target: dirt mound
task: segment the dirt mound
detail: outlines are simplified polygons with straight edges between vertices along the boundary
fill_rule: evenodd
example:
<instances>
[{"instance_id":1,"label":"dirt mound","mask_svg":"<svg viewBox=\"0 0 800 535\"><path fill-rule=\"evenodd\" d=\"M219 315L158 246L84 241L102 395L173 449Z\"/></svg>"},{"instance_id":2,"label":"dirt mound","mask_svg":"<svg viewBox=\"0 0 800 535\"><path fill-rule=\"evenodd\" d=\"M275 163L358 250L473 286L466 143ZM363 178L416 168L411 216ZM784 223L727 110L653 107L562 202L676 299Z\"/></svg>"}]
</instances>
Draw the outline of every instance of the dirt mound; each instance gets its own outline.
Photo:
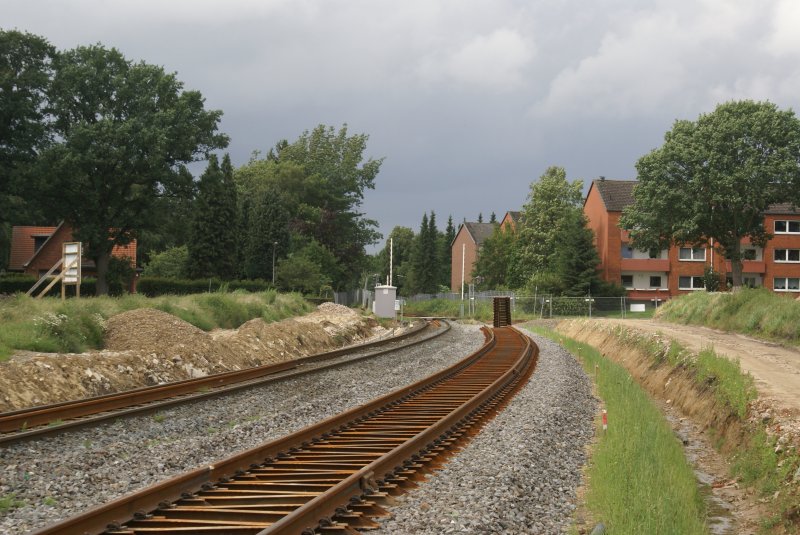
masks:
<instances>
[{"instance_id":1,"label":"dirt mound","mask_svg":"<svg viewBox=\"0 0 800 535\"><path fill-rule=\"evenodd\" d=\"M365 317L346 307L327 303L308 315L269 324L260 319L249 320L237 330L219 330L207 333L172 315L156 309L138 309L113 316L107 322L106 349L82 354L50 354L32 353L14 356L7 362L0 364L0 412L37 405L87 397L283 361L327 351L389 333L373 319Z\"/></svg>"},{"instance_id":2,"label":"dirt mound","mask_svg":"<svg viewBox=\"0 0 800 535\"><path fill-rule=\"evenodd\" d=\"M181 343L185 344L198 339L210 339L209 335L200 329L173 315L156 309L148 308L142 308L120 313L108 319L106 325L105 344L107 350L118 351L138 350L143 351L157 351Z\"/></svg>"}]
</instances>

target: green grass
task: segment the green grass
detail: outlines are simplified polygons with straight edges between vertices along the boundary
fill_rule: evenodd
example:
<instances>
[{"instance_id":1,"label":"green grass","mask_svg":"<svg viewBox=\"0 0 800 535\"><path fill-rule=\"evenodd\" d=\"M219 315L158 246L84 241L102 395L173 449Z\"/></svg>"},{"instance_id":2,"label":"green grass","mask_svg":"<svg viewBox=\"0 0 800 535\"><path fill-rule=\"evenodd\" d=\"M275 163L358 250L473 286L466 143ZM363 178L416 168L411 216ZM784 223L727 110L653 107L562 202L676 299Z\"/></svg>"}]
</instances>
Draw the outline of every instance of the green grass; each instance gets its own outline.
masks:
<instances>
[{"instance_id":1,"label":"green grass","mask_svg":"<svg viewBox=\"0 0 800 535\"><path fill-rule=\"evenodd\" d=\"M694 362L694 368L697 381L701 384L709 385L713 390L715 397L730 408L741 420L746 418L749 403L757 398L757 393L752 376L743 373L738 362L717 355L712 349L708 348L701 351Z\"/></svg>"},{"instance_id":2,"label":"green grass","mask_svg":"<svg viewBox=\"0 0 800 535\"><path fill-rule=\"evenodd\" d=\"M90 297L63 301L58 298L32 299L19 293L0 302L0 361L6 360L15 350L27 350L41 352L78 352L103 348L105 321L115 314L139 308L155 308L174 315L206 331L216 328L234 328L251 319L260 317L269 322L304 314L314 307L298 294L278 294L273 291L250 293L237 291L230 293L216 293L150 298L140 295L128 295L120 297Z\"/></svg>"},{"instance_id":3,"label":"green grass","mask_svg":"<svg viewBox=\"0 0 800 535\"><path fill-rule=\"evenodd\" d=\"M22 507L25 505L25 502L17 499L15 494L11 493L0 497L0 514L4 513L12 509Z\"/></svg>"},{"instance_id":4,"label":"green grass","mask_svg":"<svg viewBox=\"0 0 800 535\"><path fill-rule=\"evenodd\" d=\"M661 307L657 316L666 320L680 323L703 325L728 331L737 332L793 345L800 345L800 301L791 298L796 296L779 295L764 289L751 289L745 288L738 292L720 293L696 292L671 300Z\"/></svg>"},{"instance_id":5,"label":"green grass","mask_svg":"<svg viewBox=\"0 0 800 535\"><path fill-rule=\"evenodd\" d=\"M592 347L561 336L548 329L532 326L533 331L557 341L578 357L587 374L594 378L597 365L597 392L608 412L609 429L604 432L600 429L587 475L586 505L596 521L605 523L608 535L642 533L686 535L707 533L704 521L704 505L692 469L684 455L682 447L659 410L623 367L606 359Z\"/></svg>"}]
</instances>

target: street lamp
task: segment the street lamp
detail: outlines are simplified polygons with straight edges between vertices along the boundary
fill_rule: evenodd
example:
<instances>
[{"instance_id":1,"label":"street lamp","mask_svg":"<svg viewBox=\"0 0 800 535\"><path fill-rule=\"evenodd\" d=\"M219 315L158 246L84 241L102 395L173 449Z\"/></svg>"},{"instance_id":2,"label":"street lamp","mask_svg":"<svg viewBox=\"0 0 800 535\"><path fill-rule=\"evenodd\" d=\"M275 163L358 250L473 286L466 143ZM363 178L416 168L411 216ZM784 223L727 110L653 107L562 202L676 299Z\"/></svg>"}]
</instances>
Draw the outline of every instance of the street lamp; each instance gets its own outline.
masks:
<instances>
[{"instance_id":1,"label":"street lamp","mask_svg":"<svg viewBox=\"0 0 800 535\"><path fill-rule=\"evenodd\" d=\"M274 288L275 282L275 267L276 251L278 243L276 240L273 244L272 266L272 282Z\"/></svg>"}]
</instances>

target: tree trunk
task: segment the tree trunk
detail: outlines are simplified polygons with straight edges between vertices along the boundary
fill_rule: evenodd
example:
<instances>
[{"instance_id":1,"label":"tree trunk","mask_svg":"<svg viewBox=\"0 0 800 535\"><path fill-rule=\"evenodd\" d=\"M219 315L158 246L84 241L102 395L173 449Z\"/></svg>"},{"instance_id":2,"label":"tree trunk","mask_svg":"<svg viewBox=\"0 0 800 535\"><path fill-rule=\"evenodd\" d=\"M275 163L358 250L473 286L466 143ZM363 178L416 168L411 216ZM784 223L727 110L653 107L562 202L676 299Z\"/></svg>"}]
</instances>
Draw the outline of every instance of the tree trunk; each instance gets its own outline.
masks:
<instances>
[{"instance_id":1,"label":"tree trunk","mask_svg":"<svg viewBox=\"0 0 800 535\"><path fill-rule=\"evenodd\" d=\"M743 284L743 279L742 275L743 271L743 265L741 260L731 260L732 278L733 290L740 290Z\"/></svg>"},{"instance_id":2,"label":"tree trunk","mask_svg":"<svg viewBox=\"0 0 800 535\"><path fill-rule=\"evenodd\" d=\"M108 289L107 276L111 253L109 252L103 252L95 259L96 267L96 296L108 295Z\"/></svg>"}]
</instances>

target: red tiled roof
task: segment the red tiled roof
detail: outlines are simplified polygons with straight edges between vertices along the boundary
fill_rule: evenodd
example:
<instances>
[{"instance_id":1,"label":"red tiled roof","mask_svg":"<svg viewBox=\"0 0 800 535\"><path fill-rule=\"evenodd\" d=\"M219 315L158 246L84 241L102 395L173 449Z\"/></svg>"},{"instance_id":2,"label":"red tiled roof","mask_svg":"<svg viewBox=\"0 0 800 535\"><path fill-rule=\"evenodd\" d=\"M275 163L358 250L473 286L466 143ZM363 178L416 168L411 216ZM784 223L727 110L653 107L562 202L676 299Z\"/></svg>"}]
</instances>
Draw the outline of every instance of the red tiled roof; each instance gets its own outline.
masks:
<instances>
[{"instance_id":1,"label":"red tiled roof","mask_svg":"<svg viewBox=\"0 0 800 535\"><path fill-rule=\"evenodd\" d=\"M9 270L22 270L25 264L33 257L35 252L34 247L35 242L34 237L45 236L49 237L55 231L57 227L49 226L12 226L11 252L9 266Z\"/></svg>"}]
</instances>

